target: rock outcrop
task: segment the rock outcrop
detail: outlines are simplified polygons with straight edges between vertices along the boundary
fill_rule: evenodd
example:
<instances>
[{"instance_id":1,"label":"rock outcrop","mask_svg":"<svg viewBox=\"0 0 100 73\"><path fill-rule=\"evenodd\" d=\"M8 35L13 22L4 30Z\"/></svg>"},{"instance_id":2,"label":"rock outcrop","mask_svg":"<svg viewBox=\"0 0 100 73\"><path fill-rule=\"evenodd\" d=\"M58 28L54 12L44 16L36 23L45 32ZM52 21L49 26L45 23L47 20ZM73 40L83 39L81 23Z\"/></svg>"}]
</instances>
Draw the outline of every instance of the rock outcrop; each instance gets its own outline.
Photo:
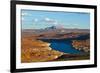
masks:
<instances>
[{"instance_id":1,"label":"rock outcrop","mask_svg":"<svg viewBox=\"0 0 100 73\"><path fill-rule=\"evenodd\" d=\"M23 38L22 41L21 47L22 45L21 52L21 62L23 63L27 62L25 63L34 62L41 62L50 61L56 59L61 56L63 55L63 53L52 49L50 46L49 48L50 44L51 43L47 43L39 40L32 40L25 38Z\"/></svg>"},{"instance_id":2,"label":"rock outcrop","mask_svg":"<svg viewBox=\"0 0 100 73\"><path fill-rule=\"evenodd\" d=\"M72 43L73 47L78 50L86 52L90 52L90 40L89 39L87 40L73 40Z\"/></svg>"}]
</instances>

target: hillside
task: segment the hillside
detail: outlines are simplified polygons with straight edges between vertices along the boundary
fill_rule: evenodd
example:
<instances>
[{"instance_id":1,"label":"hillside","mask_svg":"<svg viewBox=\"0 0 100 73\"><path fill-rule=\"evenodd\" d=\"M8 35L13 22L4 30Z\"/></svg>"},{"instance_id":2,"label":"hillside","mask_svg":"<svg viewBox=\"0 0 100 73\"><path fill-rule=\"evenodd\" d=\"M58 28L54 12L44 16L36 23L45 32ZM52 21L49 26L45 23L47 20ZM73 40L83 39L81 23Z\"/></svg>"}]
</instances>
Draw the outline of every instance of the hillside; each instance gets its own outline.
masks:
<instances>
[{"instance_id":1,"label":"hillside","mask_svg":"<svg viewBox=\"0 0 100 73\"><path fill-rule=\"evenodd\" d=\"M62 55L63 55L63 53L52 49L52 48L49 47L50 44L45 42L43 42L39 40L33 40L33 41L26 38L23 38L22 41L21 55L21 61L22 63L29 62L39 62L48 61L56 59Z\"/></svg>"}]
</instances>

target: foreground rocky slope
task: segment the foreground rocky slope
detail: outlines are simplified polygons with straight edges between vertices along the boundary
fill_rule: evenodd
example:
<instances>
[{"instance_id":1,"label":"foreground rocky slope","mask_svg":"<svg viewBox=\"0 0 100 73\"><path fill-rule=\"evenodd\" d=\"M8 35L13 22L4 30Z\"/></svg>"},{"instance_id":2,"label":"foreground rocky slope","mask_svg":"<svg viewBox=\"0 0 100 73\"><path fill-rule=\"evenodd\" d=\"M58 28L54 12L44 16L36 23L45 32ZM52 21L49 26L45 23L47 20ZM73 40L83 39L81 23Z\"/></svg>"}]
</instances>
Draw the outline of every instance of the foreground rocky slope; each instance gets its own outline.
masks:
<instances>
[{"instance_id":1,"label":"foreground rocky slope","mask_svg":"<svg viewBox=\"0 0 100 73\"><path fill-rule=\"evenodd\" d=\"M26 38L23 38L22 41L21 47L22 45L21 50L21 61L22 63L29 62L36 62L49 61L56 59L61 56L63 55L63 53L55 50L51 50L53 49L49 47L51 45L49 43L43 42L39 40L34 40Z\"/></svg>"}]
</instances>

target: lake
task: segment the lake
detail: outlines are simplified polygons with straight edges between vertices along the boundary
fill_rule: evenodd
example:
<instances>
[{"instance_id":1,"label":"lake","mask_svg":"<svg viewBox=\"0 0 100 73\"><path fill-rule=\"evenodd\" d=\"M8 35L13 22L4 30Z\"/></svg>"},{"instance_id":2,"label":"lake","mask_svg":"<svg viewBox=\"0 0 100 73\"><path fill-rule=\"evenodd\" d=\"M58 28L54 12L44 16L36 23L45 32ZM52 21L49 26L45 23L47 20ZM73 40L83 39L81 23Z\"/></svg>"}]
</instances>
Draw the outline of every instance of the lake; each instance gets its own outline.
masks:
<instances>
[{"instance_id":1,"label":"lake","mask_svg":"<svg viewBox=\"0 0 100 73\"><path fill-rule=\"evenodd\" d=\"M53 40L46 39L42 39L42 41L47 42L51 44L50 47L55 50L60 51L65 53L76 54L83 54L84 52L77 50L73 47L71 43L73 42L70 40L63 40L65 39L61 40L62 39L58 40L55 40L51 39Z\"/></svg>"},{"instance_id":2,"label":"lake","mask_svg":"<svg viewBox=\"0 0 100 73\"><path fill-rule=\"evenodd\" d=\"M51 44L50 46L52 49L60 51L65 53L76 54L85 54L85 52L80 51L76 49L72 46L72 40L85 40L90 38L89 34L87 35L83 35L76 38L62 39L39 39L45 42L47 42Z\"/></svg>"}]
</instances>

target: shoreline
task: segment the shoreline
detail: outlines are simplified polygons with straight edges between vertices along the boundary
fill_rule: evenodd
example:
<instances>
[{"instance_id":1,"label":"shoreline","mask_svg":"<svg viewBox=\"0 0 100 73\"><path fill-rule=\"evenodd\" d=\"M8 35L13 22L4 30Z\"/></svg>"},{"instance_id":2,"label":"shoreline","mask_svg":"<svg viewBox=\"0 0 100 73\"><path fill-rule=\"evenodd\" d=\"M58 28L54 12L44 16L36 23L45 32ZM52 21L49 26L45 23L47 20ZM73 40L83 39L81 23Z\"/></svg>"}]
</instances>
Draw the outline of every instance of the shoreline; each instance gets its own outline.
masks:
<instances>
[{"instance_id":1,"label":"shoreline","mask_svg":"<svg viewBox=\"0 0 100 73\"><path fill-rule=\"evenodd\" d=\"M21 55L21 60L22 58L21 62L23 63L38 62L46 62L50 61L48 62L55 61L62 61L77 60L84 60L89 59L90 55L89 57L89 54L85 55L81 55L66 53L62 52L54 49L50 47L51 43L45 41L45 40L54 41L60 41L58 42L62 41L60 42L64 41L62 42L66 41L70 41L73 42L70 40L76 39L78 38L75 38L71 39L73 38L61 39L34 39L31 37L32 38L28 37L24 38L23 36L22 42ZM84 40L83 38L82 40Z\"/></svg>"}]
</instances>

